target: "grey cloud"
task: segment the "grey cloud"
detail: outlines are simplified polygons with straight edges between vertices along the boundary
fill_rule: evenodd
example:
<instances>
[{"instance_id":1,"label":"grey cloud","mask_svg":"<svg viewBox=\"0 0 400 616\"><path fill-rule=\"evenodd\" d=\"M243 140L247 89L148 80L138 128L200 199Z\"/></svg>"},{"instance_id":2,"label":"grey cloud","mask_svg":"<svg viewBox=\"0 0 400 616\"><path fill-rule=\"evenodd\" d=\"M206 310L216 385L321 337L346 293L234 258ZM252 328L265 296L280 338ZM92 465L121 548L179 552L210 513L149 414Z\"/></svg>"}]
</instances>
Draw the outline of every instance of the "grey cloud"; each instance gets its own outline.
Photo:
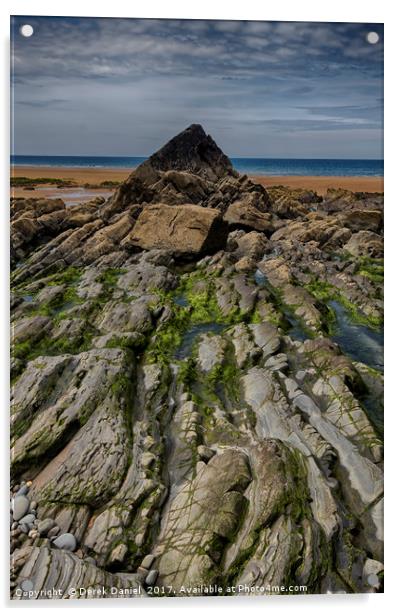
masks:
<instances>
[{"instance_id":1,"label":"grey cloud","mask_svg":"<svg viewBox=\"0 0 400 616\"><path fill-rule=\"evenodd\" d=\"M377 25L262 22L221 22L185 20L72 19L36 18L29 18L36 31L32 39L23 39L17 32L19 18L15 19L13 41L13 83L15 106L15 148L22 153L36 149L46 153L146 155L189 122L202 122L215 135L232 155L276 155L267 149L272 146L279 152L296 141L296 149L300 147L297 135L308 141L302 145L312 156L325 149L325 156L341 148L334 131L342 135L342 150L357 152L357 144L348 143L356 134L367 156L373 157L380 147L380 133L366 133L380 127L381 103L376 101L382 90L382 42L375 46L366 44L365 33Z\"/></svg>"}]
</instances>

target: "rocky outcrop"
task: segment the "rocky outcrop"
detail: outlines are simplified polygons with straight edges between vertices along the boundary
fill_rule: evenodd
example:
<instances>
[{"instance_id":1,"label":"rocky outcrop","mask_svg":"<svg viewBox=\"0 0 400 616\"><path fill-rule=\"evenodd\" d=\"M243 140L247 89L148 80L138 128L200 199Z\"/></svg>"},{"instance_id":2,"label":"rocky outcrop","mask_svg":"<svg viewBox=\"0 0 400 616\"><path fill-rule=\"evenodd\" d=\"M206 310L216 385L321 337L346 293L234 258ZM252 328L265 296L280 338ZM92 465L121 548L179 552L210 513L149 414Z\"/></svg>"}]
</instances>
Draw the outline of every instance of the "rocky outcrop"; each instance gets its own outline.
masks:
<instances>
[{"instance_id":1,"label":"rocky outcrop","mask_svg":"<svg viewBox=\"0 0 400 616\"><path fill-rule=\"evenodd\" d=\"M15 579L12 584L16 589L13 599L20 600L68 599L123 598L138 598L146 594L137 576L124 573L110 573L96 567L89 559L84 560L64 550L50 549L44 546L38 547L29 546L15 551L12 569Z\"/></svg>"},{"instance_id":2,"label":"rocky outcrop","mask_svg":"<svg viewBox=\"0 0 400 616\"><path fill-rule=\"evenodd\" d=\"M109 217L134 203L147 204L163 203L172 205L191 204L218 209L224 213L231 204L240 201L247 202L249 220L243 226L251 226L251 220L256 220L258 211L262 222L270 204L268 194L262 186L255 184L245 176L240 176L233 168L229 160L212 139L199 125L192 125L175 137L132 172L128 179L119 187L114 196L103 210L103 216ZM259 221L258 226L263 224Z\"/></svg>"},{"instance_id":3,"label":"rocky outcrop","mask_svg":"<svg viewBox=\"0 0 400 616\"><path fill-rule=\"evenodd\" d=\"M91 264L106 256L117 264L127 259L132 250L161 246L185 256L214 251L224 246L226 236L225 225L220 222L218 212L224 213L231 207L226 219L234 228L244 228L273 231L271 216L268 212L269 198L264 188L254 183L245 176L239 176L225 155L199 125L192 125L175 137L136 169L107 202L100 200L67 208L61 200L16 199L12 203L12 222L11 231L12 259L15 264L29 256L34 248L40 247L15 273L16 282L35 276L40 272L63 268L69 265L79 266ZM156 210L162 214L164 223L155 226L159 228L172 222L165 205L189 207L187 213L183 209L178 217L179 225L170 226L170 237L176 229L185 229L186 247L181 251L176 248L182 240L168 239L166 233L152 242L144 228L154 218ZM206 212L198 212L194 206L205 208ZM188 224L192 218L195 229ZM189 249L190 240L196 248ZM245 215L239 212L245 208Z\"/></svg>"},{"instance_id":4,"label":"rocky outcrop","mask_svg":"<svg viewBox=\"0 0 400 616\"><path fill-rule=\"evenodd\" d=\"M13 273L12 306L12 467L10 508L12 599L47 598L54 587L67 599L69 588L115 588L116 597L154 595L154 585L164 594L222 594L242 593L269 594L275 586L305 585L308 593L376 592L381 589L383 550L382 524L383 492L381 319L382 315L382 225L381 196L332 191L322 200L314 192L275 187L268 192L236 172L212 140L197 126L189 127L136 170L108 202L66 208L60 203L18 200L13 203L15 253L18 264Z\"/></svg>"},{"instance_id":5,"label":"rocky outcrop","mask_svg":"<svg viewBox=\"0 0 400 616\"><path fill-rule=\"evenodd\" d=\"M208 136L200 124L193 124L173 138L164 146L138 167L134 173L135 177L146 177L154 171L186 171L214 182L227 175L237 176L237 172L233 168L229 159L220 149L209 134Z\"/></svg>"}]
</instances>

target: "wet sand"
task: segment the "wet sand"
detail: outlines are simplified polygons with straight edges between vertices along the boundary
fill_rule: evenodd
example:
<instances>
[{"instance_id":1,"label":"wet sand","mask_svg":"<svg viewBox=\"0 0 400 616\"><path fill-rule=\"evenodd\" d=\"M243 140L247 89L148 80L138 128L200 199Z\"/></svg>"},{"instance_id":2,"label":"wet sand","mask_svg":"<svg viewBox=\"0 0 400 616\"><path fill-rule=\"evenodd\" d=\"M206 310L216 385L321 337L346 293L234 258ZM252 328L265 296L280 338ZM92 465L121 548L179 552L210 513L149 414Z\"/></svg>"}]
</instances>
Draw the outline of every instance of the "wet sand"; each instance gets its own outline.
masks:
<instances>
[{"instance_id":1,"label":"wet sand","mask_svg":"<svg viewBox=\"0 0 400 616\"><path fill-rule=\"evenodd\" d=\"M329 188L344 188L352 191L369 192L383 192L383 178L379 177L315 176L249 176L264 186L284 185L293 188L302 188L314 190L323 196ZM85 184L100 184L105 181L120 182L124 181L133 169L95 168L37 167L23 166L13 167L11 173L12 177L43 178L54 178L72 181L80 188ZM76 188L58 188L51 184L38 186L35 190L26 190L21 187L12 187L11 192L12 196L29 198L27 197L48 198L61 197L70 202L78 198L82 200L89 199L93 196L98 195L108 196L115 189L111 188L85 189L81 188L79 198ZM67 198L73 193L73 199Z\"/></svg>"}]
</instances>

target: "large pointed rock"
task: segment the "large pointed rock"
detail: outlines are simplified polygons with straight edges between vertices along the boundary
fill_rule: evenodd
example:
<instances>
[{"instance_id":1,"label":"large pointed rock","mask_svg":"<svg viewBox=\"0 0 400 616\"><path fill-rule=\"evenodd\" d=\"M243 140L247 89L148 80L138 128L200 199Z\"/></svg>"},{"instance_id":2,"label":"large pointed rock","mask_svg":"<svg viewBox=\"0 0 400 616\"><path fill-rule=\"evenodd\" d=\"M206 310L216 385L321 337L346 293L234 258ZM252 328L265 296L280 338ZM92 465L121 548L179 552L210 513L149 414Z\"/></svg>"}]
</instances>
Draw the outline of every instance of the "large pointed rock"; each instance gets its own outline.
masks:
<instances>
[{"instance_id":1,"label":"large pointed rock","mask_svg":"<svg viewBox=\"0 0 400 616\"><path fill-rule=\"evenodd\" d=\"M162 171L178 170L193 173L211 181L215 181L227 175L237 175L229 159L217 145L210 135L207 135L200 124L193 124L177 135L136 169L135 175L139 177L146 176L149 170Z\"/></svg>"},{"instance_id":2,"label":"large pointed rock","mask_svg":"<svg viewBox=\"0 0 400 616\"><path fill-rule=\"evenodd\" d=\"M173 138L134 170L124 183L122 183L109 203L103 210L103 215L108 218L132 204L163 203L175 205L192 203L224 210L244 190L239 180L239 175L232 165L229 159L199 124L193 124Z\"/></svg>"}]
</instances>

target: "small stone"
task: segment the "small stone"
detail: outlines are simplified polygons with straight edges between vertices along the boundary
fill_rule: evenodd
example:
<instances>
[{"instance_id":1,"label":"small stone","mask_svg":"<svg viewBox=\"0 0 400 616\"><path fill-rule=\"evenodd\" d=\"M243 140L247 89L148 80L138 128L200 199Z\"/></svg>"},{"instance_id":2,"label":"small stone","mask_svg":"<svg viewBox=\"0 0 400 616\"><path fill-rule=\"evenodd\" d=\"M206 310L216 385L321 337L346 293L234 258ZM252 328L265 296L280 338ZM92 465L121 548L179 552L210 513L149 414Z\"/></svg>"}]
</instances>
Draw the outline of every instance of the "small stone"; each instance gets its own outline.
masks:
<instances>
[{"instance_id":1,"label":"small stone","mask_svg":"<svg viewBox=\"0 0 400 616\"><path fill-rule=\"evenodd\" d=\"M16 496L25 496L29 491L29 486L25 484L20 487L16 493Z\"/></svg>"},{"instance_id":2,"label":"small stone","mask_svg":"<svg viewBox=\"0 0 400 616\"><path fill-rule=\"evenodd\" d=\"M36 511L38 504L36 501L32 500L30 506L30 507L31 512L34 508Z\"/></svg>"},{"instance_id":3,"label":"small stone","mask_svg":"<svg viewBox=\"0 0 400 616\"><path fill-rule=\"evenodd\" d=\"M122 563L128 551L128 549L126 545L122 543L118 545L112 550L110 557L110 561L114 563L118 562Z\"/></svg>"},{"instance_id":4,"label":"small stone","mask_svg":"<svg viewBox=\"0 0 400 616\"><path fill-rule=\"evenodd\" d=\"M29 533L30 529L28 525L24 523L19 525L19 529L20 529L22 533L27 534Z\"/></svg>"},{"instance_id":5,"label":"small stone","mask_svg":"<svg viewBox=\"0 0 400 616\"><path fill-rule=\"evenodd\" d=\"M383 564L379 561L371 559L367 559L364 564L363 575L366 586L372 588L379 589L381 585L381 582L378 576L384 569Z\"/></svg>"},{"instance_id":6,"label":"small stone","mask_svg":"<svg viewBox=\"0 0 400 616\"><path fill-rule=\"evenodd\" d=\"M48 518L38 522L37 526L37 530L40 535L43 536L47 535L51 529L55 526L55 523L53 519L49 518Z\"/></svg>"},{"instance_id":7,"label":"small stone","mask_svg":"<svg viewBox=\"0 0 400 616\"><path fill-rule=\"evenodd\" d=\"M140 547L143 545L145 537L145 534L143 533L138 533L135 537L135 542L138 547Z\"/></svg>"},{"instance_id":8,"label":"small stone","mask_svg":"<svg viewBox=\"0 0 400 616\"><path fill-rule=\"evenodd\" d=\"M32 528L35 518L34 514L30 513L29 513L19 520L19 524L25 524Z\"/></svg>"},{"instance_id":9,"label":"small stone","mask_svg":"<svg viewBox=\"0 0 400 616\"><path fill-rule=\"evenodd\" d=\"M61 549L71 551L75 551L76 547L77 547L77 543L76 539L73 534L69 533L64 533L58 537L53 541L53 545Z\"/></svg>"},{"instance_id":10,"label":"small stone","mask_svg":"<svg viewBox=\"0 0 400 616\"><path fill-rule=\"evenodd\" d=\"M23 495L13 497L12 504L13 520L18 521L26 515L29 509L30 503L28 499Z\"/></svg>"},{"instance_id":11,"label":"small stone","mask_svg":"<svg viewBox=\"0 0 400 616\"><path fill-rule=\"evenodd\" d=\"M32 481L30 480L26 482L26 484L29 488L32 484Z\"/></svg>"},{"instance_id":12,"label":"small stone","mask_svg":"<svg viewBox=\"0 0 400 616\"><path fill-rule=\"evenodd\" d=\"M18 524L17 522L13 522L11 526L11 530L15 530L17 528Z\"/></svg>"},{"instance_id":13,"label":"small stone","mask_svg":"<svg viewBox=\"0 0 400 616\"><path fill-rule=\"evenodd\" d=\"M143 582L145 579L149 573L150 572L146 569L140 566L137 570L136 573Z\"/></svg>"},{"instance_id":14,"label":"small stone","mask_svg":"<svg viewBox=\"0 0 400 616\"><path fill-rule=\"evenodd\" d=\"M150 586L154 585L157 579L158 575L158 570L154 569L148 573L148 574L145 580L145 583L149 586Z\"/></svg>"},{"instance_id":15,"label":"small stone","mask_svg":"<svg viewBox=\"0 0 400 616\"><path fill-rule=\"evenodd\" d=\"M16 537L20 535L21 531L19 528L16 528L12 530L10 534L12 538L13 537Z\"/></svg>"},{"instance_id":16,"label":"small stone","mask_svg":"<svg viewBox=\"0 0 400 616\"><path fill-rule=\"evenodd\" d=\"M60 531L60 530L59 526L56 525L48 531L47 535L49 539L50 539L57 536Z\"/></svg>"},{"instance_id":17,"label":"small stone","mask_svg":"<svg viewBox=\"0 0 400 616\"><path fill-rule=\"evenodd\" d=\"M153 563L155 559L155 557L153 554L149 554L145 556L142 561L141 566L142 567L148 570L150 570Z\"/></svg>"}]
</instances>

